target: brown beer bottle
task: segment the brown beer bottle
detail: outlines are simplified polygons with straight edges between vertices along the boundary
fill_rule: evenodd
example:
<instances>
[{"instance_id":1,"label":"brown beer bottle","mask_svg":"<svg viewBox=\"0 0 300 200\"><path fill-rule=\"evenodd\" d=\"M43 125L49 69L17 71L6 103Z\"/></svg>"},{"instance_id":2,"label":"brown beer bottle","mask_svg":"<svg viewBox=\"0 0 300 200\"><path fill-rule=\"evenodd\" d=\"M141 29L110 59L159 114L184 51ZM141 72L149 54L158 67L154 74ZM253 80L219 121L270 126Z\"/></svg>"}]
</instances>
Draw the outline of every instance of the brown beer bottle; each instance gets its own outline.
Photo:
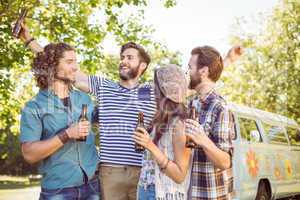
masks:
<instances>
[{"instance_id":1,"label":"brown beer bottle","mask_svg":"<svg viewBox=\"0 0 300 200\"><path fill-rule=\"evenodd\" d=\"M186 139L186 145L184 145L188 148L196 148L196 144L188 137ZM190 111L190 115L189 118L193 120L196 120L196 108L193 106L192 106Z\"/></svg>"},{"instance_id":2,"label":"brown beer bottle","mask_svg":"<svg viewBox=\"0 0 300 200\"><path fill-rule=\"evenodd\" d=\"M19 16L19 17L14 26L13 29L12 33L13 37L18 38L20 37L20 33L22 28L21 25L23 22L27 14L28 10L26 8L22 9L22 10Z\"/></svg>"},{"instance_id":3,"label":"brown beer bottle","mask_svg":"<svg viewBox=\"0 0 300 200\"><path fill-rule=\"evenodd\" d=\"M139 127L144 128L144 116L143 112L139 112L138 115L137 127L136 125L137 129ZM141 153L139 152L143 152L145 149L144 147L136 143L135 144L135 151Z\"/></svg>"},{"instance_id":4,"label":"brown beer bottle","mask_svg":"<svg viewBox=\"0 0 300 200\"><path fill-rule=\"evenodd\" d=\"M82 104L82 107L81 114L78 121L80 122L82 121L86 121L88 120L87 115L87 104ZM76 141L85 142L87 137L85 136L77 139L76 140Z\"/></svg>"}]
</instances>

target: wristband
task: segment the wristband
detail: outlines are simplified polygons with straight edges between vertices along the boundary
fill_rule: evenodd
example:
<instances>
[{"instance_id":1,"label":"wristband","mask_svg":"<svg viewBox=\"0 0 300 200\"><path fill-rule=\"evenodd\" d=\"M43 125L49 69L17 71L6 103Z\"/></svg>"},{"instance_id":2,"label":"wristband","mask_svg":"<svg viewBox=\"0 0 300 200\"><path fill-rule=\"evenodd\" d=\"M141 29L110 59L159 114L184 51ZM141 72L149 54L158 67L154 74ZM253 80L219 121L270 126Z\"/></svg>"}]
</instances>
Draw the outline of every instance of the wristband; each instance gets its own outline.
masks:
<instances>
[{"instance_id":1,"label":"wristband","mask_svg":"<svg viewBox=\"0 0 300 200\"><path fill-rule=\"evenodd\" d=\"M35 40L35 38L33 36L32 38L25 42L25 47L29 47L28 46L31 42Z\"/></svg>"},{"instance_id":2,"label":"wristband","mask_svg":"<svg viewBox=\"0 0 300 200\"><path fill-rule=\"evenodd\" d=\"M69 137L65 128L64 130L60 131L57 135L61 142L64 144L68 142L70 138Z\"/></svg>"}]
</instances>

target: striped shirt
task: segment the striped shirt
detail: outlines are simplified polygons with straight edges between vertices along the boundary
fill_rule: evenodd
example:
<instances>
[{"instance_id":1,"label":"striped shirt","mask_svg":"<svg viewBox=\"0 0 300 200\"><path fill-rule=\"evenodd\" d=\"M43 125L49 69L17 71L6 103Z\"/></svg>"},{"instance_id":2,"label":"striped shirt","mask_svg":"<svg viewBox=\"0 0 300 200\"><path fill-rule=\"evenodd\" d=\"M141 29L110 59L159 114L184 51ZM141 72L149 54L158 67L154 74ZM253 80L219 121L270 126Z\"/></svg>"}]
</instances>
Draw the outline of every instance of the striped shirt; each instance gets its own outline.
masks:
<instances>
[{"instance_id":1,"label":"striped shirt","mask_svg":"<svg viewBox=\"0 0 300 200\"><path fill-rule=\"evenodd\" d=\"M91 94L96 96L98 103L98 111L99 130L100 148L99 155L101 163L105 163L123 165L137 166L141 167L143 154L135 152L134 143L132 136L137 124L137 117L139 112L144 112L144 118L145 126L149 127L155 113L156 109L155 99L153 87L149 84L141 85L131 89L122 87L120 84L104 78L96 76L89 76L89 87Z\"/></svg>"},{"instance_id":2,"label":"striped shirt","mask_svg":"<svg viewBox=\"0 0 300 200\"><path fill-rule=\"evenodd\" d=\"M233 181L232 168L222 170L214 166L212 162L208 158L202 148L198 148L194 152L191 181L190 186L190 195L188 199L193 200L199 199L212 200L227 200L232 198L233 190ZM203 127L208 136L219 149L228 153L232 156L233 152L232 137L233 139L235 133L234 128L234 124L232 116L226 105L225 100L212 90L205 98L200 100L198 99L193 100L193 105L196 101L196 108L199 114L199 122Z\"/></svg>"}]
</instances>

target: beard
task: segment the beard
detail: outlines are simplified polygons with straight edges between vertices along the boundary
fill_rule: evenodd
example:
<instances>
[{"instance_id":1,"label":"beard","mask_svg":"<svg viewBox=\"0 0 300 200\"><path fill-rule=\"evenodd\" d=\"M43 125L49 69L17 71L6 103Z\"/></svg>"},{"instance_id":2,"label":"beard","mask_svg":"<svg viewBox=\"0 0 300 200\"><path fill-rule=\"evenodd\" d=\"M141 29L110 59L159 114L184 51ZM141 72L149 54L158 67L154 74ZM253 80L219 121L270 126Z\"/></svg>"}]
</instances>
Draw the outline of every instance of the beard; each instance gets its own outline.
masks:
<instances>
[{"instance_id":1,"label":"beard","mask_svg":"<svg viewBox=\"0 0 300 200\"><path fill-rule=\"evenodd\" d=\"M140 66L139 64L137 67L128 69L127 71L123 71L122 68L121 64L120 66L119 64L119 75L121 79L125 81L136 78L138 75L139 70Z\"/></svg>"},{"instance_id":2,"label":"beard","mask_svg":"<svg viewBox=\"0 0 300 200\"><path fill-rule=\"evenodd\" d=\"M196 78L195 78L191 76L190 79L189 85L188 88L190 89L194 89L198 86L197 85L201 83L202 81L200 76Z\"/></svg>"}]
</instances>

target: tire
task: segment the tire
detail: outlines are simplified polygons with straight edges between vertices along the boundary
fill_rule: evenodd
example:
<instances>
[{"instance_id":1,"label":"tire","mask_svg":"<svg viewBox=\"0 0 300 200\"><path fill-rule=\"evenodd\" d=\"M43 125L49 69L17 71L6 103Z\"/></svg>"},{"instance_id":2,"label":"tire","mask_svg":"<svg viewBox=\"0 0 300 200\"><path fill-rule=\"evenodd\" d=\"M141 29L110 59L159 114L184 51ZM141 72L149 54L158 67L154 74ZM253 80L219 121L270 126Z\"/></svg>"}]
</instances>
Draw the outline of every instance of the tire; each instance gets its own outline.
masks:
<instances>
[{"instance_id":1,"label":"tire","mask_svg":"<svg viewBox=\"0 0 300 200\"><path fill-rule=\"evenodd\" d=\"M270 195L271 196L268 191L266 183L262 181L262 182L259 183L259 185L257 193L255 200L269 200L271 199Z\"/></svg>"}]
</instances>

